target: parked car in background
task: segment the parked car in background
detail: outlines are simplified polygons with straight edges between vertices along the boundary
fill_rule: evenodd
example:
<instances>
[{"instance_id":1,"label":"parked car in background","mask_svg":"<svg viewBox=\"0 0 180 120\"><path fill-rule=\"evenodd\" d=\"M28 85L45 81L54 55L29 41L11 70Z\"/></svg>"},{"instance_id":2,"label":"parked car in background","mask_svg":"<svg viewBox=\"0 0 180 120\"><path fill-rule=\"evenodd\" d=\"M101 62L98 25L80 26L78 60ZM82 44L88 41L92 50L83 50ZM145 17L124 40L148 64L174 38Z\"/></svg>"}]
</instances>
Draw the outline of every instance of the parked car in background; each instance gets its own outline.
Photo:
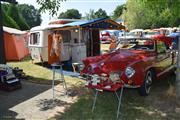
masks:
<instances>
[{"instance_id":1,"label":"parked car in background","mask_svg":"<svg viewBox=\"0 0 180 120\"><path fill-rule=\"evenodd\" d=\"M123 33L119 38L119 40L129 38L139 37L143 37L143 29L134 29L129 32L123 32Z\"/></svg>"},{"instance_id":2,"label":"parked car in background","mask_svg":"<svg viewBox=\"0 0 180 120\"><path fill-rule=\"evenodd\" d=\"M115 84L119 83L120 82L125 84L125 87L134 88L138 88L140 95L145 96L149 94L153 80L158 79L163 75L175 69L176 59L175 53L166 47L165 43L162 41L156 40L149 38L130 38L126 39L121 39L120 43L118 45L117 49L110 53L104 54L99 56L86 58L87 59L83 60L84 66L83 70L81 71L81 75L87 78L87 84L92 84L102 86L100 87L110 88Z\"/></svg>"},{"instance_id":3,"label":"parked car in background","mask_svg":"<svg viewBox=\"0 0 180 120\"><path fill-rule=\"evenodd\" d=\"M160 34L160 31L155 30L151 29L153 30L148 29L143 31L144 37L145 37L151 38L152 37Z\"/></svg>"},{"instance_id":4,"label":"parked car in background","mask_svg":"<svg viewBox=\"0 0 180 120\"><path fill-rule=\"evenodd\" d=\"M111 36L115 36L118 41L118 37L121 36L122 36L123 32L120 30L104 30L100 32L100 39L101 43L110 43L111 41Z\"/></svg>"},{"instance_id":5,"label":"parked car in background","mask_svg":"<svg viewBox=\"0 0 180 120\"><path fill-rule=\"evenodd\" d=\"M107 31L101 31L100 34L100 39L101 43L110 43L111 41L110 37L110 33Z\"/></svg>"}]
</instances>

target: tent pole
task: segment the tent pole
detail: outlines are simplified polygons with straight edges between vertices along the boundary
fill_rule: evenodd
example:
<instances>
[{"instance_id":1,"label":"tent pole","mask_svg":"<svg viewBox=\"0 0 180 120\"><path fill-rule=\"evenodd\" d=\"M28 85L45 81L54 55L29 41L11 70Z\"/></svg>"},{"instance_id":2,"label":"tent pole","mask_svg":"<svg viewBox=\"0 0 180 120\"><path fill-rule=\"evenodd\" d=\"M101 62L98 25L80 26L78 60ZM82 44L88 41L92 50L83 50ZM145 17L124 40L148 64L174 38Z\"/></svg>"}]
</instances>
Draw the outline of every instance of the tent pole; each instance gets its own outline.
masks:
<instances>
[{"instance_id":1,"label":"tent pole","mask_svg":"<svg viewBox=\"0 0 180 120\"><path fill-rule=\"evenodd\" d=\"M81 29L79 27L79 48L78 46L79 49L80 61L82 60L81 57Z\"/></svg>"},{"instance_id":2,"label":"tent pole","mask_svg":"<svg viewBox=\"0 0 180 120\"><path fill-rule=\"evenodd\" d=\"M90 36L91 40L91 56L95 55L94 54L93 49L93 41L94 43L92 33L92 29L90 29L91 37Z\"/></svg>"},{"instance_id":3,"label":"tent pole","mask_svg":"<svg viewBox=\"0 0 180 120\"><path fill-rule=\"evenodd\" d=\"M6 64L5 52L5 48L4 43L5 45L4 41L3 32L3 20L2 16L3 18L2 14L1 1L0 2L0 64Z\"/></svg>"}]
</instances>

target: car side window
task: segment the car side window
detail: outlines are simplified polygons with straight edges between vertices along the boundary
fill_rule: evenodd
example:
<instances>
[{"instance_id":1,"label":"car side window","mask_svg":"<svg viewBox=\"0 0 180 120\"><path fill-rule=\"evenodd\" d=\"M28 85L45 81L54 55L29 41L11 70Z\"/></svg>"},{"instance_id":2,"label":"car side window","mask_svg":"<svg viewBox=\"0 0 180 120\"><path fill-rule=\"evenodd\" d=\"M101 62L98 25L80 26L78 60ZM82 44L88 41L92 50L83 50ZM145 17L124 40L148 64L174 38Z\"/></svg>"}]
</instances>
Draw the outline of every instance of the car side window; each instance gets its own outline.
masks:
<instances>
[{"instance_id":1,"label":"car side window","mask_svg":"<svg viewBox=\"0 0 180 120\"><path fill-rule=\"evenodd\" d=\"M157 41L157 53L165 53L167 49L167 48L164 42L160 41Z\"/></svg>"}]
</instances>

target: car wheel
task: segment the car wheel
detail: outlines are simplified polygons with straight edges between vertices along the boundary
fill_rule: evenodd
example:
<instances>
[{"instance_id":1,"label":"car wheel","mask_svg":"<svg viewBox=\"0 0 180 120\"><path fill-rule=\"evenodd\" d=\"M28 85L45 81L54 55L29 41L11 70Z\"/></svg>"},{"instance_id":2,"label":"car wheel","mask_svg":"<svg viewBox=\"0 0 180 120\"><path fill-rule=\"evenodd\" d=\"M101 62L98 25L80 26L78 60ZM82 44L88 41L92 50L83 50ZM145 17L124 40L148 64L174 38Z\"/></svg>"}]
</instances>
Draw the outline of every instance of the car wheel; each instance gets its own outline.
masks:
<instances>
[{"instance_id":1,"label":"car wheel","mask_svg":"<svg viewBox=\"0 0 180 120\"><path fill-rule=\"evenodd\" d=\"M175 76L176 76L176 68L177 67L173 68L170 75Z\"/></svg>"},{"instance_id":2,"label":"car wheel","mask_svg":"<svg viewBox=\"0 0 180 120\"><path fill-rule=\"evenodd\" d=\"M148 72L146 73L144 82L139 89L139 94L142 96L147 96L150 92L151 87L153 80L153 75L152 71L148 70L150 71L146 71Z\"/></svg>"}]
</instances>

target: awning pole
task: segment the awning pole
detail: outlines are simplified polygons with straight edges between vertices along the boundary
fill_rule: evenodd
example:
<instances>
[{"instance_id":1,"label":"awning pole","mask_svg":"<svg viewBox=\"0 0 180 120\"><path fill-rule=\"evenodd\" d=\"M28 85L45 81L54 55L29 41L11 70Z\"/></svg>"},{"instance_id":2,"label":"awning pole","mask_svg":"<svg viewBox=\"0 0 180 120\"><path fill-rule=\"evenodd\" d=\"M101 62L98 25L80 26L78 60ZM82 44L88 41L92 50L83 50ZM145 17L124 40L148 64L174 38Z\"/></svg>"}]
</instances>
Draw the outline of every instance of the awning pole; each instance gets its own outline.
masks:
<instances>
[{"instance_id":1,"label":"awning pole","mask_svg":"<svg viewBox=\"0 0 180 120\"><path fill-rule=\"evenodd\" d=\"M80 27L79 30L79 46L81 41L80 38L80 33L81 35L80 31Z\"/></svg>"},{"instance_id":2,"label":"awning pole","mask_svg":"<svg viewBox=\"0 0 180 120\"><path fill-rule=\"evenodd\" d=\"M90 30L91 36L91 56L95 55L94 54L93 49L93 42L94 42L92 33L92 29L90 29L91 31Z\"/></svg>"},{"instance_id":3,"label":"awning pole","mask_svg":"<svg viewBox=\"0 0 180 120\"><path fill-rule=\"evenodd\" d=\"M78 46L79 49L80 61L82 60L81 55L81 29L79 27L79 48Z\"/></svg>"}]
</instances>

